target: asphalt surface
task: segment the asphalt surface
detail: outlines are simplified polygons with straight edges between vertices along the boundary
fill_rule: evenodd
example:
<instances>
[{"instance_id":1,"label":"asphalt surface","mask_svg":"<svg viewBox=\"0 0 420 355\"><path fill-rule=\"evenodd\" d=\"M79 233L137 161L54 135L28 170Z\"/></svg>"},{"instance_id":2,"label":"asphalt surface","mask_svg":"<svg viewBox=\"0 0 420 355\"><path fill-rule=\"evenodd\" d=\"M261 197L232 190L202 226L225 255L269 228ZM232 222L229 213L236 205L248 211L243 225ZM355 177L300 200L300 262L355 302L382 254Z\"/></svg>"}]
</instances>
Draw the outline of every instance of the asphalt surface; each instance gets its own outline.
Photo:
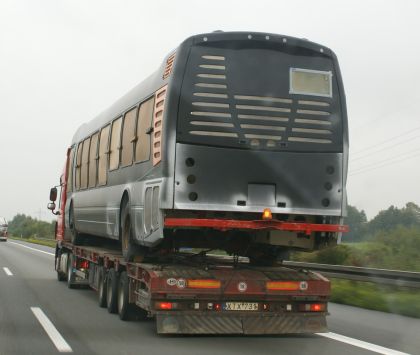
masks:
<instances>
[{"instance_id":1,"label":"asphalt surface","mask_svg":"<svg viewBox=\"0 0 420 355\"><path fill-rule=\"evenodd\" d=\"M169 354L173 355L200 354L312 354L404 354L420 354L420 320L417 319L334 304L330 304L328 321L330 332L325 336L315 335L301 336L160 336L156 334L154 321L132 322L121 322L119 318L98 307L95 291L84 289L69 290L64 282L57 282L53 264L53 249L10 239L7 243L0 243L0 355L17 354L58 354L62 351L71 351L75 354ZM44 329L35 313L43 313L50 324Z\"/></svg>"}]
</instances>

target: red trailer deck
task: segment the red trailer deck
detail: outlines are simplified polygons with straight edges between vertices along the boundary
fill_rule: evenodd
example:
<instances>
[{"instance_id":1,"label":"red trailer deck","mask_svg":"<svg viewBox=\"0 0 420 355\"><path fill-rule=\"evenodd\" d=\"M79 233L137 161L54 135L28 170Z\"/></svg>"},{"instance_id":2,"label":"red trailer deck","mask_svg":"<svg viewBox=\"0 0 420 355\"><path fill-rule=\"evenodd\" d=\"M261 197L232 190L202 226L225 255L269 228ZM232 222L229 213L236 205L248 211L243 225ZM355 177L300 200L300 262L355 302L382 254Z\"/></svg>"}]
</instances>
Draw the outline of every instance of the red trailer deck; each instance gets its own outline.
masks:
<instances>
[{"instance_id":1,"label":"red trailer deck","mask_svg":"<svg viewBox=\"0 0 420 355\"><path fill-rule=\"evenodd\" d=\"M312 271L294 269L282 266L264 267L251 266L246 260L224 257L196 255L189 253L179 253L155 263L127 263L119 252L112 249L94 247L74 246L68 243L62 242L57 247L57 258L56 267L59 280L66 280L70 288L80 285L88 285L98 291L98 301L100 306L107 307L109 312L118 313L121 319L126 320L130 318L156 318L157 330L158 334L262 334L313 333L327 331L326 318L328 301L330 293L330 282L321 275Z\"/></svg>"}]
</instances>

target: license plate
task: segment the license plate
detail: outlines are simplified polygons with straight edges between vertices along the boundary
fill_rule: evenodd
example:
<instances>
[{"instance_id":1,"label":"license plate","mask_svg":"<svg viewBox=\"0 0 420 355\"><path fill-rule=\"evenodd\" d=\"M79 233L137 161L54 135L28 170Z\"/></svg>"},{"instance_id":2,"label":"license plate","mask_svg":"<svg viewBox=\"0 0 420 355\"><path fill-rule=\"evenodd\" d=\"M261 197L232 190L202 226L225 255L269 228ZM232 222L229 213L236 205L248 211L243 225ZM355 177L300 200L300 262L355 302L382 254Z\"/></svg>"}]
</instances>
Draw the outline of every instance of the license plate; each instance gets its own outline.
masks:
<instances>
[{"instance_id":1,"label":"license plate","mask_svg":"<svg viewBox=\"0 0 420 355\"><path fill-rule=\"evenodd\" d=\"M258 303L246 302L227 302L223 304L223 310L228 311L258 311Z\"/></svg>"}]
</instances>

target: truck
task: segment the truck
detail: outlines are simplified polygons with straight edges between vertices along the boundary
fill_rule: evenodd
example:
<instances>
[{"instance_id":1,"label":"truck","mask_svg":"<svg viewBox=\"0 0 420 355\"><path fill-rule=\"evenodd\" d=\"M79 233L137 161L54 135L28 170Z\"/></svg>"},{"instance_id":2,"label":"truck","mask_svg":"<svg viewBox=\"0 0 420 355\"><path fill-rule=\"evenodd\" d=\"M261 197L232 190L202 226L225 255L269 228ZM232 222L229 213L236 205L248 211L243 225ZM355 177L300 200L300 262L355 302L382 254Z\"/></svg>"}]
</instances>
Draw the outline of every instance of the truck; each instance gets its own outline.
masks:
<instances>
[{"instance_id":1,"label":"truck","mask_svg":"<svg viewBox=\"0 0 420 355\"><path fill-rule=\"evenodd\" d=\"M210 254L206 250L182 249L158 255L141 262L131 262L126 260L118 243L100 238L89 238L89 245L76 245L65 239L64 207L66 200L66 185L68 169L66 164L60 179L60 184L51 189L49 207L57 216L55 235L56 242L55 255L55 268L58 281L65 281L69 289L89 287L97 292L98 305L111 313L117 313L122 321L155 319L157 334L295 334L304 333L309 334L327 331L328 301L330 297L330 281L318 273L303 269L287 267L280 262L270 266L251 265L248 258L234 256ZM57 211L55 203L60 187L59 205Z\"/></svg>"},{"instance_id":2,"label":"truck","mask_svg":"<svg viewBox=\"0 0 420 355\"><path fill-rule=\"evenodd\" d=\"M60 183L51 189L48 208L57 215L55 268L59 280L66 280L70 289L82 285L97 289L99 305L120 316L121 320L155 318L159 334L262 334L325 332L331 283L320 274L302 269L286 267L282 262L292 250L311 251L336 245L348 228L343 223L346 207L346 183L348 156L348 132L345 96L337 59L331 50L322 45L298 38L266 33L217 32L189 37L165 58L158 70L103 112L77 130L68 149ZM57 188L60 188L59 206L56 211Z\"/></svg>"},{"instance_id":3,"label":"truck","mask_svg":"<svg viewBox=\"0 0 420 355\"><path fill-rule=\"evenodd\" d=\"M4 217L0 217L0 241L7 241L8 237L8 224L5 218Z\"/></svg>"}]
</instances>

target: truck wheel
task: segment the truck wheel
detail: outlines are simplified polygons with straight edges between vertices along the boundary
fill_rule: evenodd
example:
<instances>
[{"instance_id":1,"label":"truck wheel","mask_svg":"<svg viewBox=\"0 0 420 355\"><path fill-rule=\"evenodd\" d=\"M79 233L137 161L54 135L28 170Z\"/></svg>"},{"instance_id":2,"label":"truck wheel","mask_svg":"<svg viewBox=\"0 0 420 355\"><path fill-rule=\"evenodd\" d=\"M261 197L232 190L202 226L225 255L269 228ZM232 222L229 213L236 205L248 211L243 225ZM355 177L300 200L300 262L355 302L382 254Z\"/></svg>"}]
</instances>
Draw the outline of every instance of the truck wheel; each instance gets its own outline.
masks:
<instances>
[{"instance_id":1,"label":"truck wheel","mask_svg":"<svg viewBox=\"0 0 420 355\"><path fill-rule=\"evenodd\" d=\"M72 289L76 287L75 280L75 275L73 271L73 258L74 258L73 254L69 254L68 258L67 273L67 284L68 288Z\"/></svg>"},{"instance_id":2,"label":"truck wheel","mask_svg":"<svg viewBox=\"0 0 420 355\"><path fill-rule=\"evenodd\" d=\"M69 223L71 238L71 243L74 245L80 245L82 240L81 241L81 236L79 232L76 230L75 225L74 216L74 212L73 205L71 205L69 215Z\"/></svg>"},{"instance_id":3,"label":"truck wheel","mask_svg":"<svg viewBox=\"0 0 420 355\"><path fill-rule=\"evenodd\" d=\"M108 273L107 278L107 283L106 287L107 291L107 308L109 313L116 313L117 311L118 286L118 274L114 268L111 268Z\"/></svg>"},{"instance_id":4,"label":"truck wheel","mask_svg":"<svg viewBox=\"0 0 420 355\"><path fill-rule=\"evenodd\" d=\"M105 271L105 268L101 265L98 269L98 303L100 307L105 308L107 305L107 279Z\"/></svg>"},{"instance_id":5,"label":"truck wheel","mask_svg":"<svg viewBox=\"0 0 420 355\"><path fill-rule=\"evenodd\" d=\"M59 281L63 281L67 280L67 276L66 272L63 271L63 268L61 264L62 255L61 253L56 251L55 264L55 269L57 273L57 280ZM67 269L67 265L65 265L66 270Z\"/></svg>"}]
</instances>

